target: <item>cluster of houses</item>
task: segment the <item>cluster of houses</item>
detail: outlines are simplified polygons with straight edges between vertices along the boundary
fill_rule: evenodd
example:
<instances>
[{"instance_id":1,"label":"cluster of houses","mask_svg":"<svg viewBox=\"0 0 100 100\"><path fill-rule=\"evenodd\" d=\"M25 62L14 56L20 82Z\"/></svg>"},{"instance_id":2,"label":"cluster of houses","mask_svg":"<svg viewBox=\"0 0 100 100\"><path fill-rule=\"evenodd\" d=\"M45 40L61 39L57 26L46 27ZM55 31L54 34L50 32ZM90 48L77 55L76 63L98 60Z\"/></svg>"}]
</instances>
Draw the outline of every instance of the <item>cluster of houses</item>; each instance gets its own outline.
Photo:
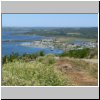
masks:
<instances>
[{"instance_id":1,"label":"cluster of houses","mask_svg":"<svg viewBox=\"0 0 100 100\"><path fill-rule=\"evenodd\" d=\"M26 46L38 48L50 48L52 51L54 48L54 42L53 44L54 40L52 39L43 39L41 40L36 40L32 42L27 42L21 43L21 46Z\"/></svg>"},{"instance_id":2,"label":"cluster of houses","mask_svg":"<svg viewBox=\"0 0 100 100\"><path fill-rule=\"evenodd\" d=\"M77 49L90 48L94 48L98 47L98 43L96 42L83 41L74 41L74 42L66 44L65 50L70 50Z\"/></svg>"},{"instance_id":3,"label":"cluster of houses","mask_svg":"<svg viewBox=\"0 0 100 100\"><path fill-rule=\"evenodd\" d=\"M76 44L77 45L82 47L93 48L97 47L97 43L91 42L81 41L77 41Z\"/></svg>"},{"instance_id":4,"label":"cluster of houses","mask_svg":"<svg viewBox=\"0 0 100 100\"><path fill-rule=\"evenodd\" d=\"M43 39L39 41L33 41L32 44L34 47L45 48L49 48L54 49L53 43L53 39Z\"/></svg>"},{"instance_id":5,"label":"cluster of houses","mask_svg":"<svg viewBox=\"0 0 100 100\"><path fill-rule=\"evenodd\" d=\"M69 43L63 42L63 43L54 39L50 38L51 39L44 39L35 41L28 43L23 43L22 45L26 46L24 45L28 46L42 48L48 48L52 50L56 49L60 49L65 51L66 49L66 51L76 49L90 48L94 48L98 46L97 42L93 42L83 41L75 41L71 43Z\"/></svg>"}]
</instances>

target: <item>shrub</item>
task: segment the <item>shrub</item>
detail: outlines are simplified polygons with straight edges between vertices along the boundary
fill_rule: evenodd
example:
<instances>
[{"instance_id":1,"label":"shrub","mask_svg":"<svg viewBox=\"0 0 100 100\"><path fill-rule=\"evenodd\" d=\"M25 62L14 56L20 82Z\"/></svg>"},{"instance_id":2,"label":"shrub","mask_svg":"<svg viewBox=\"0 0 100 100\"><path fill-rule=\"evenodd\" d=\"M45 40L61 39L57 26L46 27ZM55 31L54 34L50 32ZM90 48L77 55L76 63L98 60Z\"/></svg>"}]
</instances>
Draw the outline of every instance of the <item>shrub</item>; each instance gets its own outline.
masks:
<instances>
[{"instance_id":1,"label":"shrub","mask_svg":"<svg viewBox=\"0 0 100 100\"><path fill-rule=\"evenodd\" d=\"M88 57L90 50L91 49L86 48L79 50L74 50L66 51L59 56L65 57L65 56L77 58L84 58Z\"/></svg>"},{"instance_id":2,"label":"shrub","mask_svg":"<svg viewBox=\"0 0 100 100\"><path fill-rule=\"evenodd\" d=\"M45 56L44 52L42 51L39 52L31 54L26 54L26 53L22 55L20 55L17 53L12 52L12 54L8 56L7 55L3 57L2 58L2 64L4 64L8 62L12 62L16 60L31 61L29 60L35 59L41 56Z\"/></svg>"},{"instance_id":3,"label":"shrub","mask_svg":"<svg viewBox=\"0 0 100 100\"><path fill-rule=\"evenodd\" d=\"M9 59L9 57L8 56L4 56L2 59L2 64L7 63Z\"/></svg>"},{"instance_id":4,"label":"shrub","mask_svg":"<svg viewBox=\"0 0 100 100\"><path fill-rule=\"evenodd\" d=\"M39 54L39 56L44 56L44 54L45 56L44 51L40 51Z\"/></svg>"},{"instance_id":5,"label":"shrub","mask_svg":"<svg viewBox=\"0 0 100 100\"><path fill-rule=\"evenodd\" d=\"M48 55L43 56L45 57L38 57L37 60L38 61L45 64L49 65L50 64L54 64L55 62L54 55L50 54Z\"/></svg>"}]
</instances>

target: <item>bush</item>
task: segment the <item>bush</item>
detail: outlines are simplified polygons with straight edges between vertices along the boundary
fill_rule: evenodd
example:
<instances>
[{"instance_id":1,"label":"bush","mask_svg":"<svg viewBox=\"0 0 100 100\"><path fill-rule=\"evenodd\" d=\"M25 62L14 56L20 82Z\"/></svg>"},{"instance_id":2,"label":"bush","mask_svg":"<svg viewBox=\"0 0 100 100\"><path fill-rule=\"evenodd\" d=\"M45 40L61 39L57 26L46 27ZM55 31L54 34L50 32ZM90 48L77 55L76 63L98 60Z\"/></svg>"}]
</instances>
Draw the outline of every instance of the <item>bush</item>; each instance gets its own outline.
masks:
<instances>
[{"instance_id":1,"label":"bush","mask_svg":"<svg viewBox=\"0 0 100 100\"><path fill-rule=\"evenodd\" d=\"M50 64L54 64L55 62L54 55L50 54L48 55L43 56L45 57L38 57L37 60L38 61L45 64L49 65Z\"/></svg>"},{"instance_id":2,"label":"bush","mask_svg":"<svg viewBox=\"0 0 100 100\"><path fill-rule=\"evenodd\" d=\"M9 57L8 56L4 56L2 59L2 64L7 63L9 59Z\"/></svg>"},{"instance_id":3,"label":"bush","mask_svg":"<svg viewBox=\"0 0 100 100\"><path fill-rule=\"evenodd\" d=\"M29 61L37 58L41 56L45 56L44 52L42 51L39 52L31 54L26 54L26 53L22 55L17 54L19 53L13 53L13 51L11 55L2 57L2 64L4 64L8 62L12 62L16 60L18 60Z\"/></svg>"},{"instance_id":4,"label":"bush","mask_svg":"<svg viewBox=\"0 0 100 100\"><path fill-rule=\"evenodd\" d=\"M63 57L68 56L68 57L81 58L85 58L89 56L90 49L86 48L79 50L71 50L66 52L66 51L59 56Z\"/></svg>"},{"instance_id":5,"label":"bush","mask_svg":"<svg viewBox=\"0 0 100 100\"><path fill-rule=\"evenodd\" d=\"M15 61L17 59L18 61L19 57L18 53L12 53L11 55L7 56L7 55L3 57L2 58L2 64Z\"/></svg>"},{"instance_id":6,"label":"bush","mask_svg":"<svg viewBox=\"0 0 100 100\"><path fill-rule=\"evenodd\" d=\"M44 54L45 56L44 51L40 51L39 54L39 56L44 56Z\"/></svg>"}]
</instances>

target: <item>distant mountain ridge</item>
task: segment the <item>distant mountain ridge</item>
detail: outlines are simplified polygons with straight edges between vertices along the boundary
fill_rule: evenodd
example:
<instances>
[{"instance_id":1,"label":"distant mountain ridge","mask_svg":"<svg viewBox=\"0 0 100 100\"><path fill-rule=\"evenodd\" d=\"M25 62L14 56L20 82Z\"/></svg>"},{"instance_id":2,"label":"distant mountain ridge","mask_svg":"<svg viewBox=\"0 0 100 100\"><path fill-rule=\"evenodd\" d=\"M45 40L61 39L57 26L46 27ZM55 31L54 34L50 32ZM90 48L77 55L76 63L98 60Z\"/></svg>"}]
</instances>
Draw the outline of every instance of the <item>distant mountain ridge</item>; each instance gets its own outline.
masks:
<instances>
[{"instance_id":1,"label":"distant mountain ridge","mask_svg":"<svg viewBox=\"0 0 100 100\"><path fill-rule=\"evenodd\" d=\"M19 34L26 35L34 35L49 36L57 36L72 37L79 37L83 38L81 37L86 38L96 38L97 40L98 36L98 27L71 27L73 28L65 27L2 27L2 31L8 31L12 32L13 36L14 34L17 35L21 35Z\"/></svg>"}]
</instances>

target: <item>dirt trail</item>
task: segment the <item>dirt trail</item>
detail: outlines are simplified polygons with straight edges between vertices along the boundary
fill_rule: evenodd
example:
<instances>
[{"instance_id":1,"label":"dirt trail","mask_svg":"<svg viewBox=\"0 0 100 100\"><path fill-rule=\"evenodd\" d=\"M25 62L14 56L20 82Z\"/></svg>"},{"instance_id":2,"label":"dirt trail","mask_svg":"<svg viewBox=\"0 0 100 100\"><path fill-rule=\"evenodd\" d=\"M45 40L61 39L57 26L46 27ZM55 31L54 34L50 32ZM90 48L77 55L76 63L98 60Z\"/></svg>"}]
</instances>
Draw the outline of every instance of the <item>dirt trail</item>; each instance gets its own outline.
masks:
<instances>
[{"instance_id":1,"label":"dirt trail","mask_svg":"<svg viewBox=\"0 0 100 100\"><path fill-rule=\"evenodd\" d=\"M74 65L70 62L65 60L58 60L56 64L57 67L58 65L58 69L59 69L67 76L65 77L69 77L72 81L72 83L78 86L97 86L98 84L96 83L98 83L96 78L95 78L89 74L85 71L80 70L82 71L76 69L74 66L71 65ZM66 68L67 67L69 66L66 66L69 65L73 67L71 67L69 68L70 69ZM66 64L67 61L67 64L67 65L66 65L65 66L64 68L64 64ZM89 62L90 64L90 61Z\"/></svg>"},{"instance_id":2,"label":"dirt trail","mask_svg":"<svg viewBox=\"0 0 100 100\"><path fill-rule=\"evenodd\" d=\"M72 79L73 83L74 83L79 86L97 86L97 79L94 78L89 75L86 75L86 73L82 72L75 71L71 72L70 71L65 74L70 77Z\"/></svg>"}]
</instances>

